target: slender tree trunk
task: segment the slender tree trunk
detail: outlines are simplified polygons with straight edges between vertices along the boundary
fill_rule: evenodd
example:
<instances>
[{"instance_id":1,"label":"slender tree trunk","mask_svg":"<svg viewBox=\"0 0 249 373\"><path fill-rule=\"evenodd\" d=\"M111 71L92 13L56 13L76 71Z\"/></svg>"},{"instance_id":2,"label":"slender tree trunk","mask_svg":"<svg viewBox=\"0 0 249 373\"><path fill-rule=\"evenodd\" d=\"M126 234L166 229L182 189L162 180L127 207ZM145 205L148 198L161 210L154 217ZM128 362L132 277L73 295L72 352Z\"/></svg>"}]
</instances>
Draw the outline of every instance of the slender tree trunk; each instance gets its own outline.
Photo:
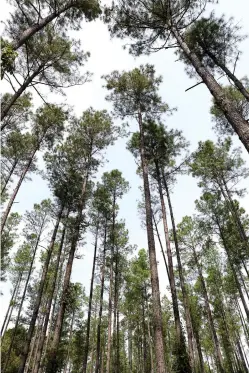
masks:
<instances>
[{"instance_id":1,"label":"slender tree trunk","mask_svg":"<svg viewBox=\"0 0 249 373\"><path fill-rule=\"evenodd\" d=\"M210 304L208 295L205 282L196 252L194 247L191 249L193 250L194 258L198 271L199 276L201 283L205 302L205 306L208 317L209 324L211 332L214 345L214 350L217 367L219 372L221 373L225 373L223 366L222 356L221 353L219 341L216 332L213 319L212 313L210 308Z\"/></svg>"},{"instance_id":2,"label":"slender tree trunk","mask_svg":"<svg viewBox=\"0 0 249 373\"><path fill-rule=\"evenodd\" d=\"M241 299L244 309L248 319L249 321L249 311L246 300L245 300L243 292L241 288L241 285L239 281L235 267L232 259L230 253L225 237L223 233L223 230L220 224L218 217L216 217L216 222L219 229L220 234L223 244L224 247L227 254L229 264L232 271L235 282Z\"/></svg>"},{"instance_id":3,"label":"slender tree trunk","mask_svg":"<svg viewBox=\"0 0 249 373\"><path fill-rule=\"evenodd\" d=\"M85 207L85 198L88 179L89 173L88 169L85 178L82 185L81 199L76 219L74 231L72 237L71 245L68 259L65 273L62 293L60 307L57 315L54 333L51 349L49 353L48 364L47 369L47 373L55 373L57 370L57 360L56 356L61 336L62 327L66 308L71 275L73 265L74 257L80 235L80 228L82 220L84 205Z\"/></svg>"},{"instance_id":4,"label":"slender tree trunk","mask_svg":"<svg viewBox=\"0 0 249 373\"><path fill-rule=\"evenodd\" d=\"M24 288L21 300L19 307L18 313L17 315L13 333L12 334L11 340L4 366L3 371L4 372L5 372L7 367L12 349L16 334L23 305L26 295L27 289L32 271L33 270L33 266L37 250L42 232L45 222L45 216L41 225L40 229L36 242L33 252L28 274L26 279Z\"/></svg>"},{"instance_id":5,"label":"slender tree trunk","mask_svg":"<svg viewBox=\"0 0 249 373\"><path fill-rule=\"evenodd\" d=\"M22 172L18 182L15 188L9 201L5 211L2 217L1 224L1 233L2 233L7 220L9 214L11 210L13 204L15 200L16 196L25 177L31 165L37 150L37 148L36 148L31 155L31 156L24 169Z\"/></svg>"},{"instance_id":6,"label":"slender tree trunk","mask_svg":"<svg viewBox=\"0 0 249 373\"><path fill-rule=\"evenodd\" d=\"M1 331L1 335L3 338L4 333L8 326L9 315L11 315L13 310L16 297L16 296L18 293L19 288L21 280L22 280L23 270L19 275L18 279L13 290L10 302L6 313L5 316L2 326Z\"/></svg>"},{"instance_id":7,"label":"slender tree trunk","mask_svg":"<svg viewBox=\"0 0 249 373\"><path fill-rule=\"evenodd\" d=\"M63 211L63 206L61 206L53 232L51 239L43 268L42 274L36 299L34 306L32 315L25 343L24 344L23 356L22 356L20 365L17 373L23 373L24 371L29 351L30 345L32 339L39 310L42 299L43 292L45 285L47 277L48 270L55 242L58 230L62 215Z\"/></svg>"},{"instance_id":8,"label":"slender tree trunk","mask_svg":"<svg viewBox=\"0 0 249 373\"><path fill-rule=\"evenodd\" d=\"M232 80L236 87L241 93L245 98L248 102L249 100L249 93L242 83L221 61L211 52L208 49L204 48L206 54L212 59L214 63L222 69L228 77Z\"/></svg>"},{"instance_id":9,"label":"slender tree trunk","mask_svg":"<svg viewBox=\"0 0 249 373\"><path fill-rule=\"evenodd\" d=\"M108 332L107 351L107 358L106 369L106 373L110 373L111 353L112 341L112 297L113 277L113 255L111 259L110 270L109 290L109 296L108 315Z\"/></svg>"},{"instance_id":10,"label":"slender tree trunk","mask_svg":"<svg viewBox=\"0 0 249 373\"><path fill-rule=\"evenodd\" d=\"M116 243L115 236L116 210L116 193L115 190L113 194L112 209L112 220L111 241L112 242L111 249L111 255L110 272L109 293L108 315L108 332L107 353L107 358L106 373L110 373L111 362L112 352L112 307L113 292L114 268L114 263L115 241ZM113 328L113 335L114 333L114 329L116 328ZM115 319L114 321L114 327L115 325ZM114 291L114 296L115 294L115 289ZM114 312L114 316L115 318L115 314Z\"/></svg>"},{"instance_id":11,"label":"slender tree trunk","mask_svg":"<svg viewBox=\"0 0 249 373\"><path fill-rule=\"evenodd\" d=\"M5 191L10 180L17 165L18 161L19 160L15 160L15 161L12 166L4 183L2 186L1 193L2 196Z\"/></svg>"},{"instance_id":12,"label":"slender tree trunk","mask_svg":"<svg viewBox=\"0 0 249 373\"><path fill-rule=\"evenodd\" d=\"M64 373L68 372L67 371L67 367L69 359L71 347L72 339L73 328L75 315L75 311L73 311L73 313L70 326L69 337L69 341L67 351L67 355L65 363Z\"/></svg>"},{"instance_id":13,"label":"slender tree trunk","mask_svg":"<svg viewBox=\"0 0 249 373\"><path fill-rule=\"evenodd\" d=\"M170 278L168 266L162 243L158 229L155 219L154 214L153 215L153 220L157 235L157 236L160 246L164 261L165 266L167 273L168 279L170 282Z\"/></svg>"},{"instance_id":14,"label":"slender tree trunk","mask_svg":"<svg viewBox=\"0 0 249 373\"><path fill-rule=\"evenodd\" d=\"M53 298L55 291L57 278L63 246L65 237L66 228L64 225L61 238L56 261L55 266L55 273L53 277L52 278L52 282L51 286L50 293L46 309L45 318L42 331L41 336L38 347L37 356L35 364L32 373L38 373L40 368L42 355L45 343L46 336L49 320ZM69 212L68 211L66 219L67 218L69 214Z\"/></svg>"},{"instance_id":15,"label":"slender tree trunk","mask_svg":"<svg viewBox=\"0 0 249 373\"><path fill-rule=\"evenodd\" d=\"M7 115L12 106L14 105L17 100L23 93L32 82L36 76L38 76L44 66L44 63L43 65L38 67L24 82L20 87L13 95L7 104L2 108L1 115L1 121L3 121L3 120ZM1 130L2 130L7 126L7 122L1 125Z\"/></svg>"},{"instance_id":16,"label":"slender tree trunk","mask_svg":"<svg viewBox=\"0 0 249 373\"><path fill-rule=\"evenodd\" d=\"M157 373L167 373L167 370L164 357L163 329L161 307L160 294L158 273L157 264L155 242L154 238L152 214L150 190L148 172L148 167L146 161L144 149L144 134L141 111L138 118L140 134L140 151L141 163L143 174L144 190L145 200L146 220L147 234L149 254L150 264L151 281L152 293L152 305L154 321L155 345L155 349L157 368Z\"/></svg>"},{"instance_id":17,"label":"slender tree trunk","mask_svg":"<svg viewBox=\"0 0 249 373\"><path fill-rule=\"evenodd\" d=\"M93 290L95 271L97 252L98 243L99 227L99 220L97 223L95 235L94 253L93 260L92 271L90 289L89 301L88 310L87 327L86 334L86 338L84 351L83 368L83 373L86 373L88 356L90 337L90 328L91 320L92 304Z\"/></svg>"},{"instance_id":18,"label":"slender tree trunk","mask_svg":"<svg viewBox=\"0 0 249 373\"><path fill-rule=\"evenodd\" d=\"M101 325L102 321L103 303L104 290L105 276L105 265L106 249L106 245L107 225L107 220L105 226L104 241L103 256L103 260L101 274L101 285L100 302L98 319L97 332L97 336L96 355L96 360L95 373L99 373L101 362L100 352L101 342Z\"/></svg>"},{"instance_id":19,"label":"slender tree trunk","mask_svg":"<svg viewBox=\"0 0 249 373\"><path fill-rule=\"evenodd\" d=\"M240 340L238 340L236 344L237 346L240 357L241 363L242 363L243 371L246 373L248 373L248 370L246 362L244 356L241 346Z\"/></svg>"},{"instance_id":20,"label":"slender tree trunk","mask_svg":"<svg viewBox=\"0 0 249 373\"><path fill-rule=\"evenodd\" d=\"M225 188L226 194L224 191L222 187L222 185L220 188L222 193L225 200L228 201L231 213L238 228L241 239L245 242L248 253L249 253L249 242L243 225L240 218L236 207L233 200L230 192L227 186L227 184L225 180L223 178L223 183Z\"/></svg>"},{"instance_id":21,"label":"slender tree trunk","mask_svg":"<svg viewBox=\"0 0 249 373\"><path fill-rule=\"evenodd\" d=\"M173 209L171 201L170 194L166 178L163 172L163 181L166 193L170 214L172 226L174 240L176 252L178 268L179 275L181 287L183 299L183 302L185 313L186 324L188 341L189 355L189 361L192 371L194 368L195 360L194 356L193 337L193 333L192 320L190 308L189 300L185 283L185 280L182 267L180 252L175 222Z\"/></svg>"},{"instance_id":22,"label":"slender tree trunk","mask_svg":"<svg viewBox=\"0 0 249 373\"><path fill-rule=\"evenodd\" d=\"M235 303L237 310L238 311L241 322L241 324L243 328L244 334L246 338L247 342L248 345L249 343L249 330L246 324L246 321L245 320L238 301L236 296L235 301Z\"/></svg>"},{"instance_id":23,"label":"slender tree trunk","mask_svg":"<svg viewBox=\"0 0 249 373\"><path fill-rule=\"evenodd\" d=\"M151 339L150 327L149 318L147 323L148 325L148 337L149 341L150 355L151 371L151 373L154 373L154 362L153 355L152 340L151 341L152 337Z\"/></svg>"},{"instance_id":24,"label":"slender tree trunk","mask_svg":"<svg viewBox=\"0 0 249 373\"><path fill-rule=\"evenodd\" d=\"M227 119L239 137L244 146L249 153L249 128L248 123L241 115L237 110L235 106L232 101L227 98L221 86L217 82L214 78L203 65L196 55L196 54L191 51L177 29L170 24L171 31L173 36L174 36L185 55L190 61L198 74L206 85L212 95Z\"/></svg>"},{"instance_id":25,"label":"slender tree trunk","mask_svg":"<svg viewBox=\"0 0 249 373\"><path fill-rule=\"evenodd\" d=\"M177 343L176 355L177 363L181 368L183 373L191 372L190 362L187 354L185 342L181 324L179 309L178 305L177 292L175 282L175 278L173 264L173 257L170 243L166 212L165 204L164 199L161 181L161 174L157 162L155 162L155 167L156 167L158 187L161 206L163 223L166 245L168 261L169 272L170 278L170 285L173 307L177 340L176 345Z\"/></svg>"},{"instance_id":26,"label":"slender tree trunk","mask_svg":"<svg viewBox=\"0 0 249 373\"><path fill-rule=\"evenodd\" d=\"M133 366L132 364L133 360L132 358L133 350L132 346L133 348L132 338L133 340L131 325L130 327L130 322L128 325L128 356L130 372L134 371L133 370Z\"/></svg>"}]
</instances>

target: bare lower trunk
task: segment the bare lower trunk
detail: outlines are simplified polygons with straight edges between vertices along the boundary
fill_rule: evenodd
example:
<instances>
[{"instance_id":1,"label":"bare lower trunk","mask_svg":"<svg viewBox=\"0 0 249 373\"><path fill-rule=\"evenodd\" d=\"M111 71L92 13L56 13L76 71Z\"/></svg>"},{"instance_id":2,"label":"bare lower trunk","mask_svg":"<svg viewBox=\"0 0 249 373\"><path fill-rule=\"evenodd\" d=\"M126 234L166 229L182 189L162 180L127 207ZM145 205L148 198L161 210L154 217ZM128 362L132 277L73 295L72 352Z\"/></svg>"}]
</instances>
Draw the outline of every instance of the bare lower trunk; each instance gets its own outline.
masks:
<instances>
[{"instance_id":1,"label":"bare lower trunk","mask_svg":"<svg viewBox=\"0 0 249 373\"><path fill-rule=\"evenodd\" d=\"M151 279L152 295L152 305L154 321L155 345L155 349L157 368L157 373L167 373L167 370L164 357L163 329L161 307L160 294L158 273L157 264L155 243L154 238L153 225L151 204L150 185L149 187L148 167L146 161L144 150L144 133L143 129L142 116L140 112L139 114L138 121L139 125L140 135L140 149L141 163L143 174L144 190L145 200L146 220L147 234L149 254L150 266Z\"/></svg>"},{"instance_id":2,"label":"bare lower trunk","mask_svg":"<svg viewBox=\"0 0 249 373\"><path fill-rule=\"evenodd\" d=\"M217 82L214 78L203 65L196 55L196 54L191 51L177 29L173 26L169 25L172 33L185 55L189 60L192 64L198 74L206 85L210 92L213 96L215 100L234 130L237 134L244 145L247 151L249 152L249 127L248 123L241 115L237 110L235 106L232 101L227 98L221 86Z\"/></svg>"},{"instance_id":3,"label":"bare lower trunk","mask_svg":"<svg viewBox=\"0 0 249 373\"><path fill-rule=\"evenodd\" d=\"M112 342L111 344L112 338L112 297L113 277L113 261L111 262L110 271L109 291L109 297L108 316L108 332L107 351L107 358L106 369L106 373L110 373L111 354L111 350Z\"/></svg>"},{"instance_id":4,"label":"bare lower trunk","mask_svg":"<svg viewBox=\"0 0 249 373\"><path fill-rule=\"evenodd\" d=\"M36 148L31 155L31 156L24 169L22 172L18 182L15 188L9 201L5 211L2 217L1 222L1 234L3 230L7 220L9 214L11 210L13 204L15 200L16 196L25 177L27 173L28 172L34 158L34 157L37 150Z\"/></svg>"},{"instance_id":5,"label":"bare lower trunk","mask_svg":"<svg viewBox=\"0 0 249 373\"><path fill-rule=\"evenodd\" d=\"M19 322L20 317L22 310L23 304L25 299L28 286L30 278L32 272L36 254L37 250L39 244L42 231L43 228L45 223L45 217L42 223L36 242L33 252L32 259L30 265L28 274L26 279L24 288L17 316L14 328L12 335L10 344L5 362L4 369L3 367L3 372L5 372L10 356L15 338Z\"/></svg>"},{"instance_id":6,"label":"bare lower trunk","mask_svg":"<svg viewBox=\"0 0 249 373\"><path fill-rule=\"evenodd\" d=\"M102 321L103 303L104 290L105 274L105 267L106 247L106 238L107 228L107 224L106 222L105 230L104 243L103 254L103 258L101 278L101 287L100 300L99 315L97 329L97 336L96 355L96 360L95 373L99 373L101 362L100 352L101 338L101 325ZM102 354L104 356L103 351Z\"/></svg>"},{"instance_id":7,"label":"bare lower trunk","mask_svg":"<svg viewBox=\"0 0 249 373\"><path fill-rule=\"evenodd\" d=\"M61 206L53 232L47 253L46 258L44 265L37 295L33 310L33 311L26 339L24 346L23 354L19 368L17 373L23 373L24 371L29 351L30 345L33 335L35 327L36 321L38 315L41 302L44 288L46 282L50 261L52 254L57 234L59 226L63 211L63 206Z\"/></svg>"},{"instance_id":8,"label":"bare lower trunk","mask_svg":"<svg viewBox=\"0 0 249 373\"><path fill-rule=\"evenodd\" d=\"M1 337L3 337L6 328L7 329L8 327L8 323L10 319L10 317L9 317L12 313L13 310L16 297L16 296L18 293L20 283L22 279L22 273L23 275L22 271L19 275L18 279L12 293L11 300L10 300L8 308L6 313L5 316L2 326L1 331Z\"/></svg>"},{"instance_id":9,"label":"bare lower trunk","mask_svg":"<svg viewBox=\"0 0 249 373\"><path fill-rule=\"evenodd\" d=\"M167 220L166 211L161 181L161 174L157 162L155 162L157 177L158 187L160 199L162 214L163 223L166 245L168 261L171 295L172 297L173 309L177 339L177 344L176 355L177 363L181 368L184 373L191 372L191 368L189 363L189 359L187 354L185 342L183 333L181 325L180 315L179 311L176 286L175 281L174 269L173 264L173 258L170 241Z\"/></svg>"},{"instance_id":10,"label":"bare lower trunk","mask_svg":"<svg viewBox=\"0 0 249 373\"><path fill-rule=\"evenodd\" d=\"M241 299L246 315L249 321L249 311L248 306L243 293L242 288L241 290L241 285L239 281L236 269L230 254L230 250L227 244L226 239L223 233L223 230L221 226L218 218L216 218L216 222L219 229L220 234L228 259L229 264L232 271L235 282Z\"/></svg>"},{"instance_id":11,"label":"bare lower trunk","mask_svg":"<svg viewBox=\"0 0 249 373\"><path fill-rule=\"evenodd\" d=\"M89 299L88 312L87 325L86 338L84 352L83 369L83 373L86 373L88 356L90 337L90 333L92 305L93 290L95 271L96 262L97 250L98 242L99 226L99 222L97 222L97 224L95 236L94 253L93 260L92 273L91 277L90 292Z\"/></svg>"},{"instance_id":12,"label":"bare lower trunk","mask_svg":"<svg viewBox=\"0 0 249 373\"><path fill-rule=\"evenodd\" d=\"M205 302L205 306L208 318L210 328L214 345L214 350L217 367L219 372L221 373L225 373L223 366L222 356L221 353L219 341L216 332L213 319L212 313L210 308L210 304L207 291L205 282L199 262L195 249L194 247L193 249L194 259L197 267L199 276L201 283Z\"/></svg>"},{"instance_id":13,"label":"bare lower trunk","mask_svg":"<svg viewBox=\"0 0 249 373\"><path fill-rule=\"evenodd\" d=\"M233 200L230 192L227 186L227 184L225 180L223 178L223 183L225 188L226 194L224 192L222 187L221 190L225 200L228 200L230 206L230 210L232 214L239 231L240 236L242 240L243 241L244 241L248 252L249 254L249 241L246 234L245 230L240 218L235 204Z\"/></svg>"},{"instance_id":14,"label":"bare lower trunk","mask_svg":"<svg viewBox=\"0 0 249 373\"><path fill-rule=\"evenodd\" d=\"M162 243L158 229L154 216L154 215L153 213L153 218L154 226L156 230L157 236L160 246L163 257L164 262L168 278L169 282L170 281L170 277L169 272L168 265L167 263L165 254Z\"/></svg>"},{"instance_id":15,"label":"bare lower trunk","mask_svg":"<svg viewBox=\"0 0 249 373\"><path fill-rule=\"evenodd\" d=\"M178 268L179 275L181 287L183 299L183 302L185 313L186 324L188 341L189 355L189 360L191 368L193 371L195 361L194 356L193 339L193 335L192 320L191 316L189 300L185 283L182 266L178 241L173 210L170 195L166 178L163 173L163 181L167 197L170 213L174 240L176 252Z\"/></svg>"},{"instance_id":16,"label":"bare lower trunk","mask_svg":"<svg viewBox=\"0 0 249 373\"><path fill-rule=\"evenodd\" d=\"M52 281L49 298L48 301L46 308L45 318L42 331L41 333L41 337L39 342L36 360L32 373L38 373L40 368L42 355L44 347L49 320L51 309L53 297L55 290L58 272L61 256L62 251L64 242L66 227L64 226L62 233L60 244L57 256L56 264L55 265L55 273L53 277L52 276Z\"/></svg>"},{"instance_id":17,"label":"bare lower trunk","mask_svg":"<svg viewBox=\"0 0 249 373\"><path fill-rule=\"evenodd\" d=\"M55 373L57 370L57 356L56 356L61 336L62 328L67 302L71 275L75 253L80 235L80 227L82 222L83 210L85 204L85 200L86 190L88 179L88 173L87 173L84 180L82 185L81 198L80 204L78 208L78 211L74 230L68 259L65 273L60 305L56 320L52 343L51 348L48 359L47 373Z\"/></svg>"}]
</instances>

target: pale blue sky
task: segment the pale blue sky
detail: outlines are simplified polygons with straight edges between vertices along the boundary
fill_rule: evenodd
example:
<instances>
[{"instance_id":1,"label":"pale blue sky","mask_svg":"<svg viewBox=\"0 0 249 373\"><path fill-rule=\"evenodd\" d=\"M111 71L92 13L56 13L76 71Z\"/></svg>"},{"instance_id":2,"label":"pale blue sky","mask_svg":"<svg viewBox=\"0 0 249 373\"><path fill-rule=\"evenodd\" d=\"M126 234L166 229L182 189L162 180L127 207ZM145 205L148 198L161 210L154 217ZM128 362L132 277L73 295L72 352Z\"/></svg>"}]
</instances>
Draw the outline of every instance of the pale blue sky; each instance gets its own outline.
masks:
<instances>
[{"instance_id":1,"label":"pale blue sky","mask_svg":"<svg viewBox=\"0 0 249 373\"><path fill-rule=\"evenodd\" d=\"M200 140L215 139L209 112L211 101L211 96L205 86L201 85L187 92L184 90L194 84L196 80L190 80L184 70L184 65L180 62L175 62L177 58L172 50L162 51L152 55L135 59L122 49L122 40L111 40L106 27L99 21L90 23L85 23L80 31L74 34L75 38L81 38L82 48L91 52L91 56L85 68L94 74L92 82L84 85L71 88L66 90L66 97L57 97L48 93L46 99L59 102L66 102L74 107L74 111L78 115L90 106L96 109L106 109L111 110L111 105L105 101L106 92L102 87L103 83L101 76L109 73L113 70L128 70L145 63L154 64L158 75L164 76L160 91L163 99L172 107L177 107L177 112L166 120L168 127L180 129L190 143L190 151L194 150ZM123 199L120 205L120 216L125 219L130 233L130 244L137 244L138 248L147 247L146 233L142 230L137 211L137 201L140 197L140 192L138 188L141 182L136 173L136 165L131 155L126 149L126 140L120 140L106 152L109 161L102 171L108 171L115 168L121 169L125 178L132 184L129 192ZM172 197L173 204L177 222L184 216L194 213L194 201L200 195L200 190L196 185L196 181L189 176L184 176L179 178ZM24 182L16 199L19 203L14 205L13 211L23 212L50 195L49 189L39 176L33 176L33 182ZM216 8L216 14L224 13L228 17L233 16L242 27L242 32L247 34L249 21L249 5L248 0L220 0ZM92 257L92 239L81 250L85 258L81 260L76 259L74 264L72 280L82 282L87 289L89 288ZM248 73L249 59L249 39L246 39L241 45L242 54L238 62L236 72L239 79ZM158 248L159 271L161 291L163 292L167 283L165 271L160 252ZM1 320L5 311L10 295L10 286L7 282L3 287L2 307ZM3 20L8 16L9 6L2 0L1 7L1 16ZM248 211L249 199L248 194L243 200L242 204ZM239 142L234 136L234 145L243 147ZM243 155L249 165L247 152L243 151ZM4 82L1 91L9 90ZM39 104L39 100L34 93L35 103ZM248 188L248 180L243 186ZM226 84L224 77L220 82ZM137 130L133 125L133 130Z\"/></svg>"}]
</instances>

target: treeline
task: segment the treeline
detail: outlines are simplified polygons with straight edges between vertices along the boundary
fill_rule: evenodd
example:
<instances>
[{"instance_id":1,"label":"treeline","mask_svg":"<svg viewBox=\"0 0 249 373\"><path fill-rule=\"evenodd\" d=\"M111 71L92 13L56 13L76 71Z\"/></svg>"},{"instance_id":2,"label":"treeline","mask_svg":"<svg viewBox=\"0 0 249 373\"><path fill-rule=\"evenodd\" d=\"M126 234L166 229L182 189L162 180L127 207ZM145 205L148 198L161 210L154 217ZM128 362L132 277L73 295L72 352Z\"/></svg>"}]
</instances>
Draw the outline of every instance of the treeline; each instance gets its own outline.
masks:
<instances>
[{"instance_id":1,"label":"treeline","mask_svg":"<svg viewBox=\"0 0 249 373\"><path fill-rule=\"evenodd\" d=\"M247 152L249 148L249 95L247 78L239 79L235 76L238 44L243 38L233 21L211 15L206 17L204 0L119 1L110 8L102 7L96 1L42 1L16 1L6 27L6 39L2 39L2 78L8 82L13 92L3 94L1 116L2 124L1 191L3 210L1 224L1 280L12 282L11 298L2 326L2 372L7 373L136 373L248 373L249 329L249 217L240 202L245 192L239 185L249 174L239 148L233 147L232 136L237 134ZM81 22L92 21L100 17L108 24L111 34L120 38L131 37L131 53L137 55L167 48L175 48L190 75L201 79L198 84L205 84L214 98L211 112L218 140L201 142L191 155L188 150L189 145L181 131L165 126L166 117L174 112L158 94L162 79L150 64L127 71L114 71L103 77L108 101L112 103L113 113L89 108L78 118L70 108L47 101L43 94L43 85L59 95L68 87L89 82L91 73L81 73L91 54L81 51L80 43L68 37L67 30L80 30ZM96 177L105 161L105 151L120 137L128 136L126 127L115 123L117 118L137 123L137 129L128 140L127 147L134 157L143 186L139 210L148 241L148 250L137 248L129 239L129 233L119 213L119 203L131 186L118 169L104 173L97 182ZM195 215L176 220L172 195L178 176L186 173L195 178L202 195L195 202ZM48 184L52 194L22 215L11 212L19 190L34 173L39 173ZM90 237L93 242L93 258L90 288L87 292L83 284L71 282L74 261L83 254ZM162 297L159 286L158 260L163 261L168 285ZM228 77L229 85L223 88L217 81L220 74ZM31 94L37 95L43 104L37 108ZM156 246L161 248L161 257L156 252Z\"/></svg>"}]
</instances>

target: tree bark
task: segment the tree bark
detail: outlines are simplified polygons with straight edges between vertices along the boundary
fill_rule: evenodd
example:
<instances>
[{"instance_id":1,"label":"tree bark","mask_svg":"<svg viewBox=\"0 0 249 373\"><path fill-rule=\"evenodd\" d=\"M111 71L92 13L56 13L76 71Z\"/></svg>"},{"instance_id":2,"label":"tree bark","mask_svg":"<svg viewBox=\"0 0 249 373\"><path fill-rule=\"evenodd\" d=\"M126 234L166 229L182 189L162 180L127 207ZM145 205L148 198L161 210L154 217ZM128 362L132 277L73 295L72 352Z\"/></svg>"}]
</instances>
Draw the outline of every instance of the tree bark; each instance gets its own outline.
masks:
<instances>
[{"instance_id":1,"label":"tree bark","mask_svg":"<svg viewBox=\"0 0 249 373\"><path fill-rule=\"evenodd\" d=\"M92 270L89 299L88 310L87 326L86 335L85 347L84 350L83 369L83 373L86 373L88 356L90 337L90 333L92 305L93 289L95 272L96 260L98 243L99 225L99 220L97 223L95 237L94 252Z\"/></svg>"},{"instance_id":2,"label":"tree bark","mask_svg":"<svg viewBox=\"0 0 249 373\"><path fill-rule=\"evenodd\" d=\"M62 293L61 297L61 301L56 320L55 328L51 348L48 359L47 373L55 373L57 370L57 360L56 355L60 341L64 316L67 304L67 295L69 290L71 274L73 265L74 257L78 242L80 234L80 228L82 220L83 211L85 203L85 198L87 183L88 181L89 171L88 169L82 185L81 198L80 204L78 208L74 231L72 236L72 240L68 259L65 273Z\"/></svg>"},{"instance_id":3,"label":"tree bark","mask_svg":"<svg viewBox=\"0 0 249 373\"><path fill-rule=\"evenodd\" d=\"M24 179L31 165L37 150L37 148L36 148L31 155L31 156L24 169L22 172L18 182L15 188L9 201L5 211L2 217L1 224L1 233L2 233L8 217L17 194Z\"/></svg>"},{"instance_id":4,"label":"tree bark","mask_svg":"<svg viewBox=\"0 0 249 373\"><path fill-rule=\"evenodd\" d=\"M235 205L230 192L227 185L226 181L223 178L223 183L225 188L226 194L224 192L223 188L221 188L221 191L225 200L228 200L230 206L230 210L236 223L242 240L246 243L246 247L249 254L249 243L244 227L238 214L238 212Z\"/></svg>"},{"instance_id":5,"label":"tree bark","mask_svg":"<svg viewBox=\"0 0 249 373\"><path fill-rule=\"evenodd\" d=\"M26 339L24 346L23 356L22 356L20 365L17 373L23 373L24 371L29 351L30 345L33 335L35 327L36 321L38 315L41 302L44 288L46 282L50 261L52 254L57 234L59 226L63 211L63 206L61 206L53 232L49 246L46 258L44 265L37 295L33 310L33 311Z\"/></svg>"},{"instance_id":6,"label":"tree bark","mask_svg":"<svg viewBox=\"0 0 249 373\"><path fill-rule=\"evenodd\" d=\"M248 319L249 321L249 311L246 300L245 300L243 292L241 288L241 284L240 284L234 264L230 254L230 251L227 245L226 239L223 233L223 230L220 224L218 217L216 217L216 222L219 229L221 239L224 247L227 254L229 264L232 271L235 282L241 299L244 309Z\"/></svg>"},{"instance_id":7,"label":"tree bark","mask_svg":"<svg viewBox=\"0 0 249 373\"><path fill-rule=\"evenodd\" d=\"M177 29L170 24L169 26L173 35L174 36L185 55L190 61L198 74L206 85L212 95L227 119L231 125L248 152L249 152L249 127L248 123L241 115L237 110L235 106L232 101L227 98L221 86L217 82L214 78L202 64L198 58L195 53L191 52L191 51Z\"/></svg>"},{"instance_id":8,"label":"tree bark","mask_svg":"<svg viewBox=\"0 0 249 373\"><path fill-rule=\"evenodd\" d=\"M166 270L169 282L170 280L169 271L167 262L162 243L158 229L154 216L154 213L153 215L153 219L154 225L156 229L157 236L160 246L163 257Z\"/></svg>"},{"instance_id":9,"label":"tree bark","mask_svg":"<svg viewBox=\"0 0 249 373\"><path fill-rule=\"evenodd\" d=\"M106 369L106 373L110 373L111 357L111 350L112 342L111 344L112 338L112 297L113 277L113 255L111 259L110 270L109 290L108 318L108 331L107 350L107 358Z\"/></svg>"},{"instance_id":10,"label":"tree bark","mask_svg":"<svg viewBox=\"0 0 249 373\"><path fill-rule=\"evenodd\" d=\"M100 302L98 319L97 332L97 337L96 354L96 358L95 373L99 373L101 362L100 352L101 342L101 325L102 321L103 303L104 290L105 276L105 265L106 249L106 245L107 225L107 220L105 226L104 241L103 256L103 260L101 274L101 287Z\"/></svg>"},{"instance_id":11,"label":"tree bark","mask_svg":"<svg viewBox=\"0 0 249 373\"><path fill-rule=\"evenodd\" d=\"M174 240L176 252L178 268L179 275L181 287L183 299L183 302L185 313L186 324L188 341L189 353L189 360L190 366L193 371L195 362L194 354L193 339L193 333L192 320L189 302L189 300L185 283L185 280L182 267L180 252L178 241L176 228L173 209L172 205L168 186L166 178L163 172L163 182L166 193L170 214L172 226Z\"/></svg>"},{"instance_id":12,"label":"tree bark","mask_svg":"<svg viewBox=\"0 0 249 373\"><path fill-rule=\"evenodd\" d=\"M66 227L64 226L61 237L60 244L58 251L57 258L55 266L55 273L53 277L52 278L52 282L50 291L51 293L49 297L46 309L45 318L41 335L38 348L36 361L33 369L32 373L38 373L40 368L42 355L44 347L49 320L52 304L53 298L55 291L56 284L58 272L64 241L66 229ZM69 213L68 211L67 216L68 218Z\"/></svg>"},{"instance_id":13,"label":"tree bark","mask_svg":"<svg viewBox=\"0 0 249 373\"><path fill-rule=\"evenodd\" d=\"M191 367L187 352L183 333L182 329L178 304L178 300L176 287L173 263L173 257L170 243L166 212L165 204L164 199L161 181L161 175L159 167L157 162L155 162L155 166L157 175L158 188L161 206L163 222L164 232L167 252L169 273L170 286L172 299L173 309L177 339L177 346L176 355L177 363L184 369L184 373L191 372Z\"/></svg>"},{"instance_id":14,"label":"tree bark","mask_svg":"<svg viewBox=\"0 0 249 373\"><path fill-rule=\"evenodd\" d=\"M12 334L11 342L8 351L3 370L4 373L5 371L9 360L13 345L17 330L21 313L26 294L31 274L33 269L33 265L34 263L37 250L40 240L42 232L45 222L45 218L44 218L40 228L33 252L28 274L26 280L21 300L19 307L18 313L17 315L13 333Z\"/></svg>"},{"instance_id":15,"label":"tree bark","mask_svg":"<svg viewBox=\"0 0 249 373\"><path fill-rule=\"evenodd\" d=\"M154 321L153 323L155 335L155 349L157 368L157 373L167 373L167 370L164 357L163 327L162 321L162 317L160 295L158 272L157 265L156 252L153 228L152 211L151 204L150 185L149 187L148 167L146 161L144 149L144 134L141 111L138 117L138 121L140 133L140 151L141 163L143 174L144 192L145 198L146 220L147 234L149 254L150 264L151 281L152 293L152 305Z\"/></svg>"},{"instance_id":16,"label":"tree bark","mask_svg":"<svg viewBox=\"0 0 249 373\"><path fill-rule=\"evenodd\" d=\"M203 291L203 294L205 302L205 306L208 317L209 324L212 336L214 346L214 350L217 368L220 373L225 373L223 366L222 356L221 353L219 341L216 332L212 314L210 307L209 299L207 291L205 282L199 262L195 248L194 247L192 248L193 252L194 258L197 268L202 287Z\"/></svg>"}]
</instances>

